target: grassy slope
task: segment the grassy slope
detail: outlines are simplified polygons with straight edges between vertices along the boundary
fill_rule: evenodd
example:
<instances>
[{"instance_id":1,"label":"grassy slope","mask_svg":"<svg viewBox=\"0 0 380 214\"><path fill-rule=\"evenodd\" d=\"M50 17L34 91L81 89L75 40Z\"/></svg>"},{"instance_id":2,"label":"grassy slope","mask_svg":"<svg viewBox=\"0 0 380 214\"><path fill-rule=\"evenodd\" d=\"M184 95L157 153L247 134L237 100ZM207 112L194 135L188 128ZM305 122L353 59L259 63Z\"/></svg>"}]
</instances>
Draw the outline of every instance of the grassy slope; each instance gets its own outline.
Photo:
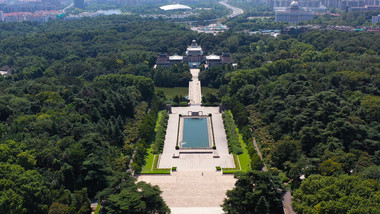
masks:
<instances>
[{"instance_id":1,"label":"grassy slope","mask_svg":"<svg viewBox=\"0 0 380 214\"><path fill-rule=\"evenodd\" d=\"M165 96L169 98L173 98L175 95L188 96L188 87L177 87L171 88L159 87L155 87L156 90L162 90L164 92Z\"/></svg>"},{"instance_id":2,"label":"grassy slope","mask_svg":"<svg viewBox=\"0 0 380 214\"><path fill-rule=\"evenodd\" d=\"M202 87L201 89L202 91L202 95L206 95L208 93L214 93L218 91L218 89L206 87Z\"/></svg>"}]
</instances>

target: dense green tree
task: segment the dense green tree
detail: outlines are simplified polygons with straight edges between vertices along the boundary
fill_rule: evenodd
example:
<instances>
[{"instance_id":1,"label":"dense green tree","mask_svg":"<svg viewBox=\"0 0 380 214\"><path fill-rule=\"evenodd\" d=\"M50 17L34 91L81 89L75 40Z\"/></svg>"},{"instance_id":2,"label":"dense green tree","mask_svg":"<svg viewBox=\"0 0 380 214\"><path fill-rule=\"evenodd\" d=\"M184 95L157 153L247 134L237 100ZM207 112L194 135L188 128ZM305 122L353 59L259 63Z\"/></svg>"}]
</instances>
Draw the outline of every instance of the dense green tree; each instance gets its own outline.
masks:
<instances>
[{"instance_id":1,"label":"dense green tree","mask_svg":"<svg viewBox=\"0 0 380 214\"><path fill-rule=\"evenodd\" d=\"M269 213L269 205L265 198L266 197L261 196L255 208L254 213L261 213L265 214Z\"/></svg>"},{"instance_id":2,"label":"dense green tree","mask_svg":"<svg viewBox=\"0 0 380 214\"><path fill-rule=\"evenodd\" d=\"M284 163L287 161L293 162L294 163L298 161L298 160L301 156L301 150L299 142L289 139L283 139L285 140L278 141L276 145L272 151L271 152L271 159L275 165L276 166L281 169L285 168L284 167Z\"/></svg>"},{"instance_id":3,"label":"dense green tree","mask_svg":"<svg viewBox=\"0 0 380 214\"><path fill-rule=\"evenodd\" d=\"M157 186L152 186L144 182L139 182L135 185L136 179L125 173L121 173L114 176L108 187L98 194L99 199L106 199L105 210L108 213L126 213L124 212L133 213L170 213L169 209L163 200L160 196L161 192Z\"/></svg>"},{"instance_id":4,"label":"dense green tree","mask_svg":"<svg viewBox=\"0 0 380 214\"><path fill-rule=\"evenodd\" d=\"M225 199L222 206L224 211L228 213L251 213L255 211L262 211L272 213L282 213L282 196L284 193L284 187L278 177L273 175L269 172L265 172L253 171L255 172L239 173L234 176L238 179L233 190L227 191L227 199Z\"/></svg>"},{"instance_id":5,"label":"dense green tree","mask_svg":"<svg viewBox=\"0 0 380 214\"><path fill-rule=\"evenodd\" d=\"M293 207L296 212L301 213L375 213L380 209L379 204L379 191L375 183L368 180L363 180L356 176L342 175L338 177L327 177L319 175L312 175L305 180L301 185L301 186L294 194L294 198Z\"/></svg>"},{"instance_id":6,"label":"dense green tree","mask_svg":"<svg viewBox=\"0 0 380 214\"><path fill-rule=\"evenodd\" d=\"M64 214L68 213L68 205L55 202L53 203L52 204L49 209L49 214Z\"/></svg>"},{"instance_id":7,"label":"dense green tree","mask_svg":"<svg viewBox=\"0 0 380 214\"><path fill-rule=\"evenodd\" d=\"M26 170L22 167L18 165L5 163L0 163L0 175L2 182L0 186L0 213L43 213L47 211L47 205L51 199L50 198L50 192L43 178L37 171L33 170Z\"/></svg>"}]
</instances>

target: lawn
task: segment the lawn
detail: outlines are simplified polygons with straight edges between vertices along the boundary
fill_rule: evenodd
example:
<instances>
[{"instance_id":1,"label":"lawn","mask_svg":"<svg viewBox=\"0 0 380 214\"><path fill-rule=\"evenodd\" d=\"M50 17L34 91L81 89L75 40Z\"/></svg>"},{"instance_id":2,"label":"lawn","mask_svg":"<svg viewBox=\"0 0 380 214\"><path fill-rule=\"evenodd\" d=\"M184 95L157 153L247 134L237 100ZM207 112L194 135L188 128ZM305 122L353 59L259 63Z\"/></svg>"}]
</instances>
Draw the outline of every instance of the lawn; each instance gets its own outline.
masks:
<instances>
[{"instance_id":1,"label":"lawn","mask_svg":"<svg viewBox=\"0 0 380 214\"><path fill-rule=\"evenodd\" d=\"M188 96L188 87L177 87L171 88L159 87L155 87L156 91L159 90L163 91L166 97L171 98L172 98L176 95L184 96Z\"/></svg>"},{"instance_id":2,"label":"lawn","mask_svg":"<svg viewBox=\"0 0 380 214\"><path fill-rule=\"evenodd\" d=\"M151 146L148 150L148 154L145 158L145 160L146 164L143 166L141 171L140 174L170 174L170 170L172 169L158 169L156 168L158 163L158 155L154 155L152 152L152 148Z\"/></svg>"},{"instance_id":3,"label":"lawn","mask_svg":"<svg viewBox=\"0 0 380 214\"><path fill-rule=\"evenodd\" d=\"M156 90L160 90L164 92L165 95L169 98L173 98L175 95L188 96L188 87L176 87L172 88L160 87L155 87ZM217 91L218 89L211 88L207 87L201 87L202 95L204 95L208 93L213 93Z\"/></svg>"},{"instance_id":4,"label":"lawn","mask_svg":"<svg viewBox=\"0 0 380 214\"><path fill-rule=\"evenodd\" d=\"M205 95L209 93L214 93L218 91L218 89L206 87L201 87L202 93L202 95Z\"/></svg>"},{"instance_id":5,"label":"lawn","mask_svg":"<svg viewBox=\"0 0 380 214\"><path fill-rule=\"evenodd\" d=\"M100 204L99 202L96 208L94 213L97 214L99 214L101 206L101 202Z\"/></svg>"},{"instance_id":6,"label":"lawn","mask_svg":"<svg viewBox=\"0 0 380 214\"><path fill-rule=\"evenodd\" d=\"M238 171L241 171L246 172L251 169L251 165L250 155L249 157L247 146L243 140L242 136L239 132L238 128L236 128L237 134L238 132L239 141L243 150L243 153L237 156L234 153L234 156L235 168L224 168L223 170L223 174L232 174ZM240 162L240 167L239 165ZM241 170L240 168L241 166Z\"/></svg>"},{"instance_id":7,"label":"lawn","mask_svg":"<svg viewBox=\"0 0 380 214\"><path fill-rule=\"evenodd\" d=\"M146 163L143 167L141 173L142 174L148 173L148 172L152 171L153 162L154 158L154 156L156 155L152 154L152 148L151 146L148 150L148 154L145 158L145 163Z\"/></svg>"},{"instance_id":8,"label":"lawn","mask_svg":"<svg viewBox=\"0 0 380 214\"><path fill-rule=\"evenodd\" d=\"M239 140L241 144L243 151L243 153L239 155L238 155L241 167L241 171L246 172L250 169L251 169L251 162L246 143L244 142L241 134L239 132Z\"/></svg>"}]
</instances>

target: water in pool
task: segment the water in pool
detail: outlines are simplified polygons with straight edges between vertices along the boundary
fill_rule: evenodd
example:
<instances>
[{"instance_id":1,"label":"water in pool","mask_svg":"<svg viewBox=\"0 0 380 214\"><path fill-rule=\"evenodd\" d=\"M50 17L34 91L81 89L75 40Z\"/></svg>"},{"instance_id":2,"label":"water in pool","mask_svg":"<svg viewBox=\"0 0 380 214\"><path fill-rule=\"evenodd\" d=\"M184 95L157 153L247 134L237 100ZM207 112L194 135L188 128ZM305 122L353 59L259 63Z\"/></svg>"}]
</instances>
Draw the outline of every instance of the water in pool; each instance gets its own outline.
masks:
<instances>
[{"instance_id":1,"label":"water in pool","mask_svg":"<svg viewBox=\"0 0 380 214\"><path fill-rule=\"evenodd\" d=\"M185 148L193 147L197 148L201 148L210 147L209 142L208 130L207 123L207 118L184 118L183 135L182 147Z\"/></svg>"}]
</instances>

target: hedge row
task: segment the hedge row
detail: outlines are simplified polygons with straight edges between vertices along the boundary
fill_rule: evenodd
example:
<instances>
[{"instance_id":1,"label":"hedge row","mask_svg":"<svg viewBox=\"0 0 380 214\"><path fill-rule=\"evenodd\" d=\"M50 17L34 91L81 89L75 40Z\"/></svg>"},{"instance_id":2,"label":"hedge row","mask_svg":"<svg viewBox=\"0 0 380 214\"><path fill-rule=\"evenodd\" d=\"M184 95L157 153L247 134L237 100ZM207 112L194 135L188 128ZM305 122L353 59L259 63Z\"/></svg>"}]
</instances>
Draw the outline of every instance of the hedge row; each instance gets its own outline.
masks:
<instances>
[{"instance_id":1,"label":"hedge row","mask_svg":"<svg viewBox=\"0 0 380 214\"><path fill-rule=\"evenodd\" d=\"M237 155L243 153L242 146L241 148L241 143L239 142L239 138L237 130L237 127L234 122L232 114L230 110L228 110L222 114L223 118L223 120L228 141L229 152Z\"/></svg>"},{"instance_id":2,"label":"hedge row","mask_svg":"<svg viewBox=\"0 0 380 214\"><path fill-rule=\"evenodd\" d=\"M152 153L154 154L158 154L162 153L166 132L167 124L169 116L166 110L164 110L159 112L158 118L155 130L156 132L155 139L152 146Z\"/></svg>"}]
</instances>

